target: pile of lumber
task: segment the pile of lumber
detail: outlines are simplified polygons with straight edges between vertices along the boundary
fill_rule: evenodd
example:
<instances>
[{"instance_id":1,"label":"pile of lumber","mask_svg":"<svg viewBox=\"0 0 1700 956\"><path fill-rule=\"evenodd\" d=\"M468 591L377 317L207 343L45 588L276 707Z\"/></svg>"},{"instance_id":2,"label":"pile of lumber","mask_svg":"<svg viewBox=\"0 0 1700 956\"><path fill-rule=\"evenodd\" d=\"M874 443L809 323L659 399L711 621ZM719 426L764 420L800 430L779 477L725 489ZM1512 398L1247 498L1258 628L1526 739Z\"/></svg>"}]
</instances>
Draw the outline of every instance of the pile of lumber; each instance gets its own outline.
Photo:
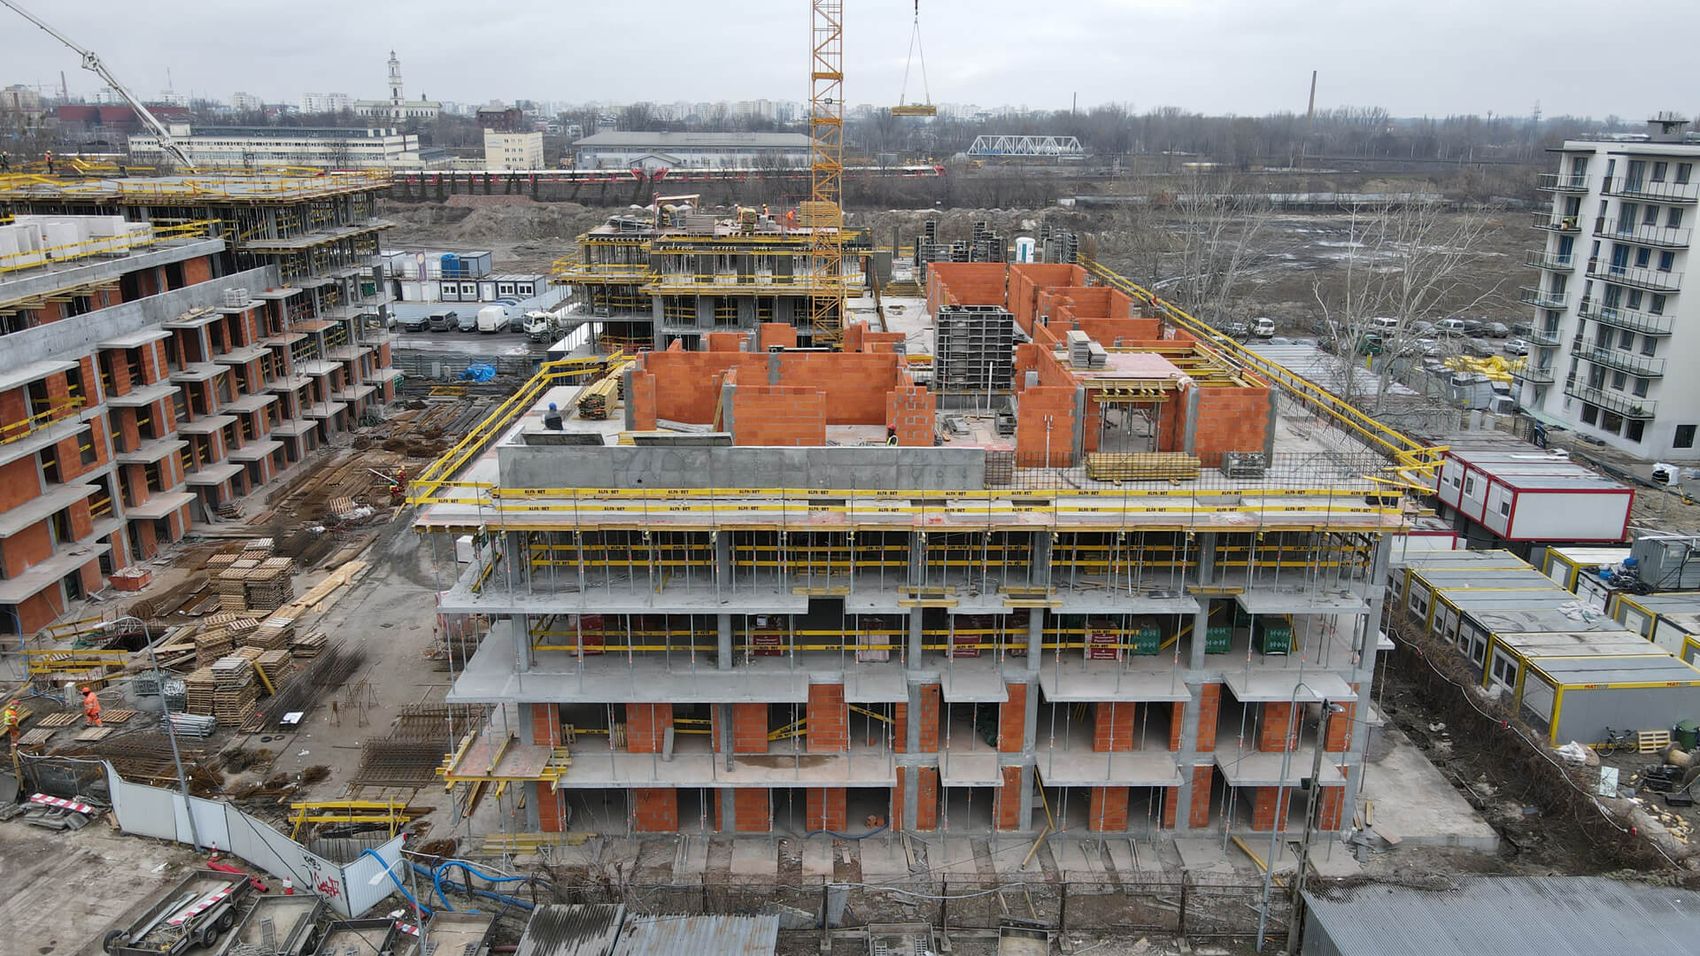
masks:
<instances>
[{"instance_id":1,"label":"pile of lumber","mask_svg":"<svg viewBox=\"0 0 1700 956\"><path fill-rule=\"evenodd\" d=\"M233 725L239 724L252 712L259 696L259 689L253 670L253 661L245 655L237 653L220 659L210 668L214 681L214 705L212 713L222 723Z\"/></svg>"},{"instance_id":2,"label":"pile of lumber","mask_svg":"<svg viewBox=\"0 0 1700 956\"><path fill-rule=\"evenodd\" d=\"M225 626L213 625L203 628L192 637L195 647L195 662L198 667L206 667L228 654L236 645L235 635Z\"/></svg>"},{"instance_id":3,"label":"pile of lumber","mask_svg":"<svg viewBox=\"0 0 1700 956\"><path fill-rule=\"evenodd\" d=\"M274 615L261 622L255 629L244 636L243 643L248 646L269 650L287 648L295 635L295 622L293 618L281 615Z\"/></svg>"},{"instance_id":4,"label":"pile of lumber","mask_svg":"<svg viewBox=\"0 0 1700 956\"><path fill-rule=\"evenodd\" d=\"M610 374L583 388L580 393L577 402L577 408L580 418L588 420L607 420L612 403L612 399L620 385L623 375Z\"/></svg>"},{"instance_id":5,"label":"pile of lumber","mask_svg":"<svg viewBox=\"0 0 1700 956\"><path fill-rule=\"evenodd\" d=\"M210 665L197 668L185 677L186 699L184 711L191 714L212 715L216 704L216 680Z\"/></svg>"},{"instance_id":6,"label":"pile of lumber","mask_svg":"<svg viewBox=\"0 0 1700 956\"><path fill-rule=\"evenodd\" d=\"M1196 479L1200 476L1201 462L1196 456L1185 453L1142 452L1138 453L1093 453L1086 456L1086 470L1088 478L1101 481L1167 481Z\"/></svg>"},{"instance_id":7,"label":"pile of lumber","mask_svg":"<svg viewBox=\"0 0 1700 956\"><path fill-rule=\"evenodd\" d=\"M323 631L317 631L296 638L291 641L290 648L292 654L295 658L304 660L316 657L323 651L329 640Z\"/></svg>"}]
</instances>

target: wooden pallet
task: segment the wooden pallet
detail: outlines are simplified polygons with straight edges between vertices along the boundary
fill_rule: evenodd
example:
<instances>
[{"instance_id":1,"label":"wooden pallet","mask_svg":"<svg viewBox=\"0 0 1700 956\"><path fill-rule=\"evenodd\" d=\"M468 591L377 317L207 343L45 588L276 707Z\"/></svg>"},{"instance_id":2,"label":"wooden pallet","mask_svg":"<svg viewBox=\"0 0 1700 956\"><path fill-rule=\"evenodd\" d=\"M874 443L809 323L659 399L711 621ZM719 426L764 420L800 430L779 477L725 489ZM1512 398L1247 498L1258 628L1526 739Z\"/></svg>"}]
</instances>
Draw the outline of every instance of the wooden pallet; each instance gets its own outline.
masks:
<instances>
[{"instance_id":1,"label":"wooden pallet","mask_svg":"<svg viewBox=\"0 0 1700 956\"><path fill-rule=\"evenodd\" d=\"M105 726L84 728L74 735L73 740L81 742L92 742L101 740L108 736L117 732L117 728Z\"/></svg>"},{"instance_id":2,"label":"wooden pallet","mask_svg":"<svg viewBox=\"0 0 1700 956\"><path fill-rule=\"evenodd\" d=\"M124 724L138 715L139 711L126 709L111 709L102 711L102 723L115 725Z\"/></svg>"},{"instance_id":3,"label":"wooden pallet","mask_svg":"<svg viewBox=\"0 0 1700 956\"><path fill-rule=\"evenodd\" d=\"M1642 754L1657 753L1663 750L1671 744L1671 732L1667 730L1643 730L1638 732L1638 743L1637 752Z\"/></svg>"},{"instance_id":4,"label":"wooden pallet","mask_svg":"<svg viewBox=\"0 0 1700 956\"><path fill-rule=\"evenodd\" d=\"M46 715L37 721L37 728L58 728L68 726L80 720L82 715L76 711L63 711Z\"/></svg>"},{"instance_id":5,"label":"wooden pallet","mask_svg":"<svg viewBox=\"0 0 1700 956\"><path fill-rule=\"evenodd\" d=\"M1104 481L1167 480L1189 480L1198 478L1202 462L1195 456L1184 453L1147 452L1143 453L1094 453L1087 455L1086 469L1089 479Z\"/></svg>"},{"instance_id":6,"label":"wooden pallet","mask_svg":"<svg viewBox=\"0 0 1700 956\"><path fill-rule=\"evenodd\" d=\"M34 746L46 744L56 733L57 728L39 727L22 733L18 742L19 746Z\"/></svg>"}]
</instances>

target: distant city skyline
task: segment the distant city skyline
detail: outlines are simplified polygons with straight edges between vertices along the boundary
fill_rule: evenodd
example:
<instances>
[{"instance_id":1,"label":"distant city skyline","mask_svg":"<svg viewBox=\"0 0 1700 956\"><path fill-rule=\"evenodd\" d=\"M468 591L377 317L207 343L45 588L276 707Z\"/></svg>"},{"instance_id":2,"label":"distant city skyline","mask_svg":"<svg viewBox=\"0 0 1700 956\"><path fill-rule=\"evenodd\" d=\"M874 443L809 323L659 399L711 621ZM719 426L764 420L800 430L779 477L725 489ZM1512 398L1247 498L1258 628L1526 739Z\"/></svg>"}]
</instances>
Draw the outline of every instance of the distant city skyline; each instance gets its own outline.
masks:
<instances>
[{"instance_id":1,"label":"distant city skyline","mask_svg":"<svg viewBox=\"0 0 1700 956\"><path fill-rule=\"evenodd\" d=\"M1168 105L1195 112L1253 114L1304 110L1311 68L1320 71L1318 107L1380 106L1397 116L1473 114L1528 115L1539 101L1544 113L1634 118L1661 109L1684 109L1690 79L1684 58L1648 56L1644 33L1611 28L1578 39L1574 28L1599 10L1572 0L1430 0L1416 16L1409 4L1392 0L1229 0L1206 5L1179 0L1083 0L1044 7L1023 0L923 4L921 18L932 101L1052 109L1120 102L1138 112ZM807 5L800 0L761 0L738 9L656 0L640 9L668 29L637 37L632 9L588 5L485 8L470 20L465 4L420 0L403 5L260 0L185 17L182 5L161 0L90 0L72 15L37 2L36 12L101 57L123 81L149 100L163 91L228 103L238 90L267 103L300 104L304 93L344 92L354 100L387 95L386 58L393 47L401 59L409 97L467 104L525 99L566 103L797 100L805 97ZM852 104L895 105L903 88L913 9L910 0L850 2L846 17L847 100ZM7 60L0 84L20 83L56 93L63 70L73 94L91 98L102 85L69 50L10 11L0 11ZM1665 35L1685 35L1700 27L1700 4L1650 0L1633 14ZM908 79L908 100L923 98L918 63ZM1636 62L1635 84L1625 84L1621 63Z\"/></svg>"}]
</instances>

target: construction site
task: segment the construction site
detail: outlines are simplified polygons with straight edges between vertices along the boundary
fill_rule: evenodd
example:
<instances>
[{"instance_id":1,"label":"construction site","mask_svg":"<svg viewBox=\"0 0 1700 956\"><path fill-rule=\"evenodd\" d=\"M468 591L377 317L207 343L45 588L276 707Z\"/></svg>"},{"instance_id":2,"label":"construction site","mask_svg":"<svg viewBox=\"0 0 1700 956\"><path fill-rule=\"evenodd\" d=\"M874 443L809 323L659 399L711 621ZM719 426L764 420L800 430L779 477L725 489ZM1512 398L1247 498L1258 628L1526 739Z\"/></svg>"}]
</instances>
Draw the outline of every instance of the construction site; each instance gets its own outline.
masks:
<instances>
[{"instance_id":1,"label":"construction site","mask_svg":"<svg viewBox=\"0 0 1700 956\"><path fill-rule=\"evenodd\" d=\"M131 104L171 169L52 158L0 170L0 725L0 911L20 952L256 956L768 953L1376 953L1340 944L1358 892L1517 894L1513 881L1649 876L1642 897L1692 886L1700 764L1700 541L1651 527L1675 493L1632 488L1488 415L1381 416L1285 363L1290 354L1206 321L1106 262L1140 239L1022 221L929 214L899 226L845 206L844 4L810 0L808 162L778 201L661 191L574 221L575 235L473 250L386 244L385 202L422 196L424 174L276 167L201 171L92 53L25 12ZM890 115L921 122L937 114L906 91ZM66 872L122 873L67 894ZM470 298L428 298L447 279Z\"/></svg>"}]
</instances>

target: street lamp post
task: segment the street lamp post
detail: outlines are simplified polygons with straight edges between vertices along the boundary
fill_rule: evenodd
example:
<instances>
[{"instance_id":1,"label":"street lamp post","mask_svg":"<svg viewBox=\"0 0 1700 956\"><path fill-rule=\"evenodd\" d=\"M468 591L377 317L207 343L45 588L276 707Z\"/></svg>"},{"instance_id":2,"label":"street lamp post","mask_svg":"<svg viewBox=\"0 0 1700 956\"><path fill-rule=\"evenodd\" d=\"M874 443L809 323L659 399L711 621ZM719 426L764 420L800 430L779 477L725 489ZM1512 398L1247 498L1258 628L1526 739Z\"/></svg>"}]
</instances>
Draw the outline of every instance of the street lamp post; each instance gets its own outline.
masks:
<instances>
[{"instance_id":1,"label":"street lamp post","mask_svg":"<svg viewBox=\"0 0 1700 956\"><path fill-rule=\"evenodd\" d=\"M193 810L190 791L182 761L168 702L165 697L163 681L159 685L163 719L171 751L178 783L183 799L192 842L196 850L200 850L202 846ZM126 616L113 620L112 625L133 622L141 626L150 668L157 678L161 673L147 622L135 616Z\"/></svg>"}]
</instances>

